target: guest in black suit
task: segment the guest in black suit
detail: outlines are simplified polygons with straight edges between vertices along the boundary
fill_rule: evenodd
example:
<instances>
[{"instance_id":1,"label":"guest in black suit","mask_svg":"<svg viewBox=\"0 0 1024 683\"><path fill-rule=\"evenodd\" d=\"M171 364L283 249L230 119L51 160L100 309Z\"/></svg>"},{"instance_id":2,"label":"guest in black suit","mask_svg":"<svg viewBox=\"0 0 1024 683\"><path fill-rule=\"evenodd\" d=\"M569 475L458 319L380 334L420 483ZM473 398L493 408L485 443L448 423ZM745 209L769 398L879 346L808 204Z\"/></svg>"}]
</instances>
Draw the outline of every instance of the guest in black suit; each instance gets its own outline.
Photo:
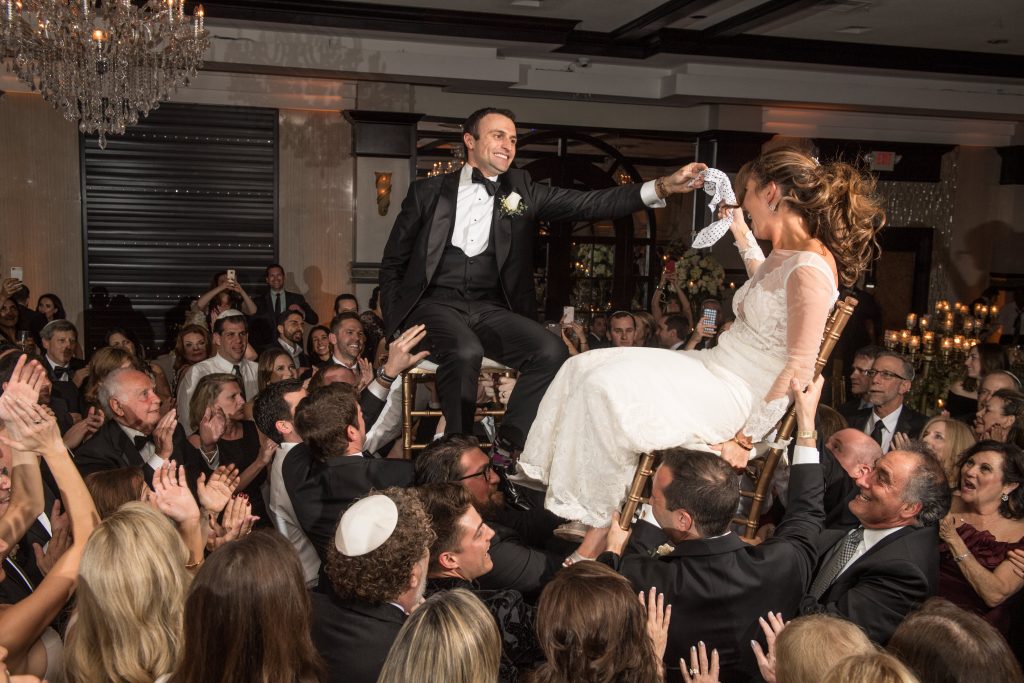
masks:
<instances>
[{"instance_id":1,"label":"guest in black suit","mask_svg":"<svg viewBox=\"0 0 1024 683\"><path fill-rule=\"evenodd\" d=\"M661 451L662 463L654 475L650 502L660 529L640 521L626 551L627 534L613 522L608 534L608 551L598 558L630 579L638 591L654 587L665 594L665 603L674 606L664 662L677 680L680 657L688 657L689 648L702 641L721 654L723 682L755 679L758 669L749 643L760 636L757 618L771 611L793 615L812 578L816 556L814 542L821 529L823 481L813 428L816 407L822 384L820 378L807 393L796 391L798 435L790 478L790 505L774 536L757 545L750 545L728 529L740 498L733 469L716 454L679 448ZM675 548L664 554L654 551L667 539Z\"/></svg>"},{"instance_id":2,"label":"guest in black suit","mask_svg":"<svg viewBox=\"0 0 1024 683\"><path fill-rule=\"evenodd\" d=\"M804 614L824 612L847 619L859 625L873 641L884 645L907 613L937 591L939 563L937 524L949 511L951 496L942 465L923 447L919 450L900 450L887 453L878 460L873 470L857 480L860 492L849 505L861 525L850 531L825 530L817 540L817 568L808 593L801 601L800 612Z\"/></svg>"},{"instance_id":3,"label":"guest in black suit","mask_svg":"<svg viewBox=\"0 0 1024 683\"><path fill-rule=\"evenodd\" d=\"M320 321L316 312L307 302L302 294L285 290L285 271L281 265L275 263L267 266L265 273L265 280L270 290L254 298L257 312L250 324L252 339L255 348L262 348L272 342L276 335L277 316L287 311L292 310L302 313L305 323L315 325Z\"/></svg>"},{"instance_id":4,"label":"guest in black suit","mask_svg":"<svg viewBox=\"0 0 1024 683\"><path fill-rule=\"evenodd\" d=\"M295 427L308 449L293 449L282 471L285 487L294 507L296 519L324 562L337 520L348 506L374 489L412 486L414 482L414 467L409 461L368 458L362 453L365 431L362 415L352 389L344 384L334 384L312 390L298 405L295 412Z\"/></svg>"},{"instance_id":5,"label":"guest in black suit","mask_svg":"<svg viewBox=\"0 0 1024 683\"><path fill-rule=\"evenodd\" d=\"M105 378L99 388L99 400L107 419L94 435L75 451L75 463L83 477L93 472L126 467L141 467L147 482L151 484L154 471L171 458L181 465L198 457L198 452L188 443L184 429L177 422L176 411L172 409L161 418L160 413L161 398L156 394L154 382L146 373L130 368L114 370Z\"/></svg>"},{"instance_id":6,"label":"guest in black suit","mask_svg":"<svg viewBox=\"0 0 1024 683\"><path fill-rule=\"evenodd\" d=\"M278 336L274 344L267 348L281 348L292 358L296 368L310 368L310 360L303 348L303 329L304 315L301 311L289 310L277 316L277 329Z\"/></svg>"},{"instance_id":7,"label":"guest in black suit","mask_svg":"<svg viewBox=\"0 0 1024 683\"><path fill-rule=\"evenodd\" d=\"M460 172L418 180L411 185L384 252L380 272L381 304L387 337L413 323L425 323L433 361L438 362L437 384L448 433L469 433L472 427L481 359L485 356L517 368L522 373L498 433L499 458L504 462L523 445L545 389L567 356L565 345L536 322L537 305L533 277L534 237L539 220L579 220L615 217L661 204L667 194L689 191L703 164L691 164L672 175L649 183L585 192L532 183L528 172L510 167L515 156L517 135L513 112L487 107L471 114L462 127L468 162Z\"/></svg>"},{"instance_id":8,"label":"guest in black suit","mask_svg":"<svg viewBox=\"0 0 1024 683\"><path fill-rule=\"evenodd\" d=\"M53 321L45 325L40 333L44 350L44 366L53 384L52 393L66 404L68 411L76 418L84 413L78 388L72 381L76 372L86 365L84 361L73 356L78 342L77 330L71 322L62 319Z\"/></svg>"},{"instance_id":9,"label":"guest in black suit","mask_svg":"<svg viewBox=\"0 0 1024 683\"><path fill-rule=\"evenodd\" d=\"M910 390L916 374L913 365L899 354L883 350L878 353L869 372L870 385L865 397L874 408L856 411L849 420L850 427L860 429L873 437L884 453L891 451L893 435L902 433L913 439L919 438L921 431L927 422L927 417L904 403L904 397Z\"/></svg>"},{"instance_id":10,"label":"guest in black suit","mask_svg":"<svg viewBox=\"0 0 1024 683\"><path fill-rule=\"evenodd\" d=\"M851 369L849 377L850 383L850 398L836 409L849 422L859 410L870 409L871 405L867 399L867 393L870 388L871 378L868 374L872 368L874 360L882 350L880 346L870 345L859 348L854 354L851 361Z\"/></svg>"},{"instance_id":11,"label":"guest in black suit","mask_svg":"<svg viewBox=\"0 0 1024 683\"><path fill-rule=\"evenodd\" d=\"M312 635L314 643L327 665L327 683L375 683L393 642L406 618L423 600L430 546L435 539L429 519L414 493L392 488L361 501L346 512L336 525L337 533L332 532L325 562L326 574L332 590L330 596L316 592L311 593L313 609Z\"/></svg>"}]
</instances>

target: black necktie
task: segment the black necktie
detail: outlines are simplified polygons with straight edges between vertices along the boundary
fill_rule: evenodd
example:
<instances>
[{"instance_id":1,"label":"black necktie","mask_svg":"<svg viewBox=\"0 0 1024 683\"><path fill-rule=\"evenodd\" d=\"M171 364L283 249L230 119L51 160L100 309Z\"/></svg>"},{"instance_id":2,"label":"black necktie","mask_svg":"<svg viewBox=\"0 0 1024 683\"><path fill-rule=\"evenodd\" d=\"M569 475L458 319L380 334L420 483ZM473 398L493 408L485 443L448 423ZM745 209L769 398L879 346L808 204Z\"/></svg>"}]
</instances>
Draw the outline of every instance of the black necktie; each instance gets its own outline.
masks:
<instances>
[{"instance_id":1,"label":"black necktie","mask_svg":"<svg viewBox=\"0 0 1024 683\"><path fill-rule=\"evenodd\" d=\"M862 540L864 533L864 527L858 527L841 540L838 548L827 564L823 566L815 578L810 589L810 593L815 599L819 599L840 574L842 570L853 556Z\"/></svg>"},{"instance_id":2,"label":"black necktie","mask_svg":"<svg viewBox=\"0 0 1024 683\"><path fill-rule=\"evenodd\" d=\"M278 293L274 293L275 305L274 303L275 313L279 314L282 313L282 309L281 294L279 291Z\"/></svg>"},{"instance_id":3,"label":"black necktie","mask_svg":"<svg viewBox=\"0 0 1024 683\"><path fill-rule=\"evenodd\" d=\"M479 169L474 167L472 173L472 182L481 184L487 192L489 196L494 196L497 184L484 176Z\"/></svg>"},{"instance_id":4,"label":"black necktie","mask_svg":"<svg viewBox=\"0 0 1024 683\"><path fill-rule=\"evenodd\" d=\"M152 442L152 436L142 435L138 435L133 438L134 445L137 451L141 452L145 445Z\"/></svg>"},{"instance_id":5,"label":"black necktie","mask_svg":"<svg viewBox=\"0 0 1024 683\"><path fill-rule=\"evenodd\" d=\"M883 431L884 426L882 420L878 419L876 422L872 430L870 435L880 446L882 445Z\"/></svg>"},{"instance_id":6,"label":"black necktie","mask_svg":"<svg viewBox=\"0 0 1024 683\"><path fill-rule=\"evenodd\" d=\"M53 371L54 379L58 381L63 381L69 373L68 367L64 366L54 366Z\"/></svg>"},{"instance_id":7,"label":"black necktie","mask_svg":"<svg viewBox=\"0 0 1024 683\"><path fill-rule=\"evenodd\" d=\"M237 380L243 399L247 398L246 397L245 386L240 367L241 366L237 364L233 366L233 373Z\"/></svg>"}]
</instances>

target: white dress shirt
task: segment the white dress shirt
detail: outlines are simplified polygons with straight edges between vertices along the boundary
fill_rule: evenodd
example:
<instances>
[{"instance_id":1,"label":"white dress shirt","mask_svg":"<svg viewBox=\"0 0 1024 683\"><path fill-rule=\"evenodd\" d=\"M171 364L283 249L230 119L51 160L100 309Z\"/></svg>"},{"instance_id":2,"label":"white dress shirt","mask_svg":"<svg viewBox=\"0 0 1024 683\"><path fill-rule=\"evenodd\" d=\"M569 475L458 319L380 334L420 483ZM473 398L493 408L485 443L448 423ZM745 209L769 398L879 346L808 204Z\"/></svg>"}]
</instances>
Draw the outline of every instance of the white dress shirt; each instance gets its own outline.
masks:
<instances>
[{"instance_id":1,"label":"white dress shirt","mask_svg":"<svg viewBox=\"0 0 1024 683\"><path fill-rule=\"evenodd\" d=\"M188 434L192 432L189 420L189 402L198 383L201 378L214 373L234 374L233 369L235 364L218 354L212 357L191 366L185 374L178 389L176 406L178 413L178 419ZM244 358L238 363L243 380L246 399L251 400L258 394L257 363Z\"/></svg>"},{"instance_id":2,"label":"white dress shirt","mask_svg":"<svg viewBox=\"0 0 1024 683\"><path fill-rule=\"evenodd\" d=\"M892 440L899 417L902 411L902 404L898 408L884 418L879 418L873 410L871 414L864 430L866 434L871 435L876 423L881 420L883 427L881 437L881 450L883 454L889 452Z\"/></svg>"},{"instance_id":3,"label":"white dress shirt","mask_svg":"<svg viewBox=\"0 0 1024 683\"><path fill-rule=\"evenodd\" d=\"M484 185L472 181L473 167L466 163L460 172L456 203L455 221L451 244L459 248L469 257L477 256L487 248L494 209L494 201L499 197L489 195ZM667 203L658 197L655 187L655 181L648 181L641 186L641 198L647 206L654 208L664 207ZM496 182L499 176L491 176L489 180Z\"/></svg>"},{"instance_id":4,"label":"white dress shirt","mask_svg":"<svg viewBox=\"0 0 1024 683\"><path fill-rule=\"evenodd\" d=\"M865 528L863 532L863 538L856 548L852 557L843 567L841 571L837 574L837 578L850 568L851 565L864 555L875 545L887 536L900 530L904 526L900 526L887 529L869 529ZM845 536L837 543L842 543Z\"/></svg>"},{"instance_id":5,"label":"white dress shirt","mask_svg":"<svg viewBox=\"0 0 1024 683\"><path fill-rule=\"evenodd\" d=\"M315 548L303 531L297 520L293 505L284 484L282 474L283 463L289 452L296 444L292 443L280 443L272 463L269 478L269 493L267 505L276 529L291 542L298 553L307 587L317 587L321 563Z\"/></svg>"}]
</instances>

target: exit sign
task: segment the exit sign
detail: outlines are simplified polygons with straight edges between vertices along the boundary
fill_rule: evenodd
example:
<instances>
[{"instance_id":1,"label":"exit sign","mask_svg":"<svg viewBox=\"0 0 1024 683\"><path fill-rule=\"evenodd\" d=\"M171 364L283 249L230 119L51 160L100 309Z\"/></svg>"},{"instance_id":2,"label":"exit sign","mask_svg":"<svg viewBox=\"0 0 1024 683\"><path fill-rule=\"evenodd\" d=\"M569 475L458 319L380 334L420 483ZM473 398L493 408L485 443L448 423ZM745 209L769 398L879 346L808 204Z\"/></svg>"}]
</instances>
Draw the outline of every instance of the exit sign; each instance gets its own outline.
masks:
<instances>
[{"instance_id":1,"label":"exit sign","mask_svg":"<svg viewBox=\"0 0 1024 683\"><path fill-rule=\"evenodd\" d=\"M895 164L899 161L899 157L894 152L888 151L873 151L868 155L868 160L871 170L876 171L893 171Z\"/></svg>"}]
</instances>

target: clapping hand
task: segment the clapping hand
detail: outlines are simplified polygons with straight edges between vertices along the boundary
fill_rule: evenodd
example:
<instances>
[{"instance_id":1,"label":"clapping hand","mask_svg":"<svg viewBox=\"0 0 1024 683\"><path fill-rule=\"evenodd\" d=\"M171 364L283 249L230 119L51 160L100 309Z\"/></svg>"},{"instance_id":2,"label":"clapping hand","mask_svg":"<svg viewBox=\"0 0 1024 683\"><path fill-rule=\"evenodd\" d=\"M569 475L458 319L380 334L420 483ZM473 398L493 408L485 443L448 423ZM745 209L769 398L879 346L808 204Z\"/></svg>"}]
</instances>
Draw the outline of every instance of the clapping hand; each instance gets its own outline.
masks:
<instances>
[{"instance_id":1,"label":"clapping hand","mask_svg":"<svg viewBox=\"0 0 1024 683\"><path fill-rule=\"evenodd\" d=\"M766 619L760 616L758 620L765 635L768 651L764 652L757 641L750 641L761 675L767 683L775 683L776 679L775 671L776 663L775 643L778 636L786 626L786 622L782 619L782 615L769 611Z\"/></svg>"},{"instance_id":2,"label":"clapping hand","mask_svg":"<svg viewBox=\"0 0 1024 683\"><path fill-rule=\"evenodd\" d=\"M223 411L220 407L209 406L206 410L199 426L200 443L203 448L213 448L223 435L226 428L226 417Z\"/></svg>"},{"instance_id":3,"label":"clapping hand","mask_svg":"<svg viewBox=\"0 0 1024 683\"><path fill-rule=\"evenodd\" d=\"M172 409L165 414L158 422L153 431L152 436L157 456L166 461L170 458L173 452L173 437L177 424L177 419L176 410Z\"/></svg>"},{"instance_id":4,"label":"clapping hand","mask_svg":"<svg viewBox=\"0 0 1024 683\"><path fill-rule=\"evenodd\" d=\"M12 449L20 452L35 453L42 455L55 449L64 450L58 425L52 412L47 407L13 398L6 391L0 398L0 416L3 420L8 435L0 435L0 442Z\"/></svg>"},{"instance_id":5,"label":"clapping hand","mask_svg":"<svg viewBox=\"0 0 1024 683\"><path fill-rule=\"evenodd\" d=\"M63 443L70 449L75 449L91 436L103 425L104 419L103 413L94 407L90 407L87 416L68 429L63 436Z\"/></svg>"},{"instance_id":6,"label":"clapping hand","mask_svg":"<svg viewBox=\"0 0 1024 683\"><path fill-rule=\"evenodd\" d=\"M230 500L239 483L240 475L236 466L232 464L219 466L207 479L205 473L201 473L197 480L197 492L200 504L203 509L216 515L222 512Z\"/></svg>"},{"instance_id":7,"label":"clapping hand","mask_svg":"<svg viewBox=\"0 0 1024 683\"><path fill-rule=\"evenodd\" d=\"M3 391L3 398L12 402L19 399L31 404L38 403L41 385L45 382L46 372L42 366L36 361L27 362L27 355L21 355L12 371L11 377ZM0 419L6 420L4 408L4 404L0 402Z\"/></svg>"},{"instance_id":8,"label":"clapping hand","mask_svg":"<svg viewBox=\"0 0 1024 683\"><path fill-rule=\"evenodd\" d=\"M57 561L72 544L70 521L69 516L62 509L60 499L55 499L50 515L51 533L51 538L44 548L39 543L32 543L37 565L42 575L48 574Z\"/></svg>"},{"instance_id":9,"label":"clapping hand","mask_svg":"<svg viewBox=\"0 0 1024 683\"><path fill-rule=\"evenodd\" d=\"M172 459L155 471L153 478L153 492L150 498L150 503L157 509L177 524L181 524L191 520L199 520L199 507L186 484L185 467L177 467Z\"/></svg>"},{"instance_id":10,"label":"clapping hand","mask_svg":"<svg viewBox=\"0 0 1024 683\"><path fill-rule=\"evenodd\" d=\"M374 372L371 364L366 358L360 358L356 360L359 371L357 379L356 392L358 394L370 384L374 378Z\"/></svg>"},{"instance_id":11,"label":"clapping hand","mask_svg":"<svg viewBox=\"0 0 1024 683\"><path fill-rule=\"evenodd\" d=\"M239 494L229 500L222 517L223 526L217 523L213 515L210 516L210 524L212 532L208 540L208 549L214 550L231 541L236 540L250 533L254 524L259 518L251 514L252 507L246 494Z\"/></svg>"},{"instance_id":12,"label":"clapping hand","mask_svg":"<svg viewBox=\"0 0 1024 683\"><path fill-rule=\"evenodd\" d=\"M640 604L647 610L647 633L653 644L657 658L661 660L664 656L667 644L669 626L671 618L672 605L665 605L664 593L658 593L656 587L651 587L645 601L645 593L642 591L638 593Z\"/></svg>"},{"instance_id":13,"label":"clapping hand","mask_svg":"<svg viewBox=\"0 0 1024 683\"><path fill-rule=\"evenodd\" d=\"M680 659L681 672L685 683L719 683L719 655L717 649L713 649L709 660L706 646L703 642L699 642L698 646L690 648L690 664L688 668L685 659Z\"/></svg>"}]
</instances>

